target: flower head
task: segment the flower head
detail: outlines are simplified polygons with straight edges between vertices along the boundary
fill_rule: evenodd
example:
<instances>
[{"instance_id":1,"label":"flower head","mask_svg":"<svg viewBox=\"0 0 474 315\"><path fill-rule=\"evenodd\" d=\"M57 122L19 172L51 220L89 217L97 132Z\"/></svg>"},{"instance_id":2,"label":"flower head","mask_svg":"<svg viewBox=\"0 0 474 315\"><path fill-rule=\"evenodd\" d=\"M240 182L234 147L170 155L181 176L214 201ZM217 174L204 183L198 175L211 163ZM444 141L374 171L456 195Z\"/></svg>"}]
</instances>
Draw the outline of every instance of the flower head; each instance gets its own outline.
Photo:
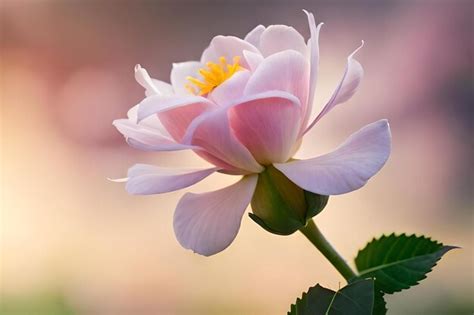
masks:
<instances>
[{"instance_id":1,"label":"flower head","mask_svg":"<svg viewBox=\"0 0 474 315\"><path fill-rule=\"evenodd\" d=\"M324 196L342 194L361 188L385 163L390 153L390 130L386 120L381 120L366 126L352 135L333 152L307 160L291 160L300 145L304 134L337 105L347 101L357 90L363 74L362 66L352 57L361 46L348 57L346 68L340 83L320 113L313 118L311 114L316 84L319 60L318 36L322 24L316 26L313 15L307 11L311 36L308 42L292 27L281 25L257 26L243 39L232 36L215 36L199 60L173 64L170 84L151 78L139 64L135 69L136 81L145 88L146 98L128 112L128 118L115 120L114 124L132 147L149 151L191 150L214 166L204 169L175 169L139 164L129 168L126 187L131 194L156 194L177 190L194 184L215 172L242 176L235 184L216 191L200 194L186 193L179 202L174 215L174 226L177 239L183 246L203 255L212 255L226 248L234 239L239 229L242 216L251 201L253 209L252 218L267 229L282 234L289 234L304 225L307 219L320 211L327 200ZM275 188L275 198L288 201L285 191L293 191L295 196L306 196L305 201L291 200L287 208L293 211L287 218L278 216L266 205L276 201L263 194L270 190L269 183Z\"/></svg>"},{"instance_id":2,"label":"flower head","mask_svg":"<svg viewBox=\"0 0 474 315\"><path fill-rule=\"evenodd\" d=\"M219 63L208 62L206 65L207 69L200 69L198 73L202 76L201 80L190 76L185 78L192 83L186 86L189 91L193 94L202 95L206 95L210 93L213 89L217 87L235 74L239 70L243 69L239 64L240 56L234 56L232 64L228 64L226 58L223 56L219 58Z\"/></svg>"}]
</instances>

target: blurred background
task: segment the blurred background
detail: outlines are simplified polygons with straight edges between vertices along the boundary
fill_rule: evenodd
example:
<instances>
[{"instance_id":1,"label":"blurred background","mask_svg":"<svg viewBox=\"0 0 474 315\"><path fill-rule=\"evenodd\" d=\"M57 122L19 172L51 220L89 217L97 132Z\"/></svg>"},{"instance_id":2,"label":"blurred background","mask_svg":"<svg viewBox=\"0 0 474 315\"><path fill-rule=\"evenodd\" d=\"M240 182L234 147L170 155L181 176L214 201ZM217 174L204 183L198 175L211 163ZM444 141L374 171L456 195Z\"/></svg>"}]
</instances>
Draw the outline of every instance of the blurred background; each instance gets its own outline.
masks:
<instances>
[{"instance_id":1,"label":"blurred background","mask_svg":"<svg viewBox=\"0 0 474 315\"><path fill-rule=\"evenodd\" d=\"M183 191L146 197L128 195L122 185L105 180L125 176L127 168L137 162L173 166L201 166L205 163L190 153L148 153L130 149L111 123L143 98L143 90L133 79L133 67L138 62L157 78L168 82L171 63L197 59L215 34L243 36L257 24L291 24L308 39L309 32L303 8L314 12L317 22L325 22L320 38L321 68L315 108L320 108L330 96L344 70L346 57L364 40L366 44L356 57L365 68L365 77L358 93L348 102L326 116L305 138L299 157L309 157L332 150L350 134L366 124L385 117L390 120L393 136L393 152L385 168L361 190L347 195L332 197L326 210L316 218L320 228L346 258L352 260L358 249L373 237L393 231L422 234L463 249L450 252L418 287L387 298L390 314L472 314L474 290L473 141L473 2L466 1L135 1L48 1L2 0L1 5L1 229L1 291L0 314L150 315L156 314L284 314L298 295L317 282L336 290L343 280L331 265L298 233L288 237L270 235L245 216L238 237L227 250L208 259L181 248L175 239L172 224L173 210ZM232 176L216 175L187 190L197 192L210 191L236 180Z\"/></svg>"}]
</instances>

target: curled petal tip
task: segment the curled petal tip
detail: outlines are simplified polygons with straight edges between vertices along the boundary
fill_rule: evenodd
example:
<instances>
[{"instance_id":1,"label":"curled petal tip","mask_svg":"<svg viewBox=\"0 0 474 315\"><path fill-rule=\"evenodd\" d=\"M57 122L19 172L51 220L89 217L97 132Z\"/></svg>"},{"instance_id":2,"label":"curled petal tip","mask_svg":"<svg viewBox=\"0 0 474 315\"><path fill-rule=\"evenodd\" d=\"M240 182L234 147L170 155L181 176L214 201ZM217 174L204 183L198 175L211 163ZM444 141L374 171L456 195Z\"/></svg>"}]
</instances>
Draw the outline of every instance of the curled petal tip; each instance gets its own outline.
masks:
<instances>
[{"instance_id":1,"label":"curled petal tip","mask_svg":"<svg viewBox=\"0 0 474 315\"><path fill-rule=\"evenodd\" d=\"M377 121L378 124L389 127L389 123L388 119L381 119Z\"/></svg>"},{"instance_id":2,"label":"curled petal tip","mask_svg":"<svg viewBox=\"0 0 474 315\"><path fill-rule=\"evenodd\" d=\"M306 14L308 18L314 22L315 18L314 20L314 15L313 13L308 11L305 9L301 10ZM317 26L318 30L320 28L322 28L320 27L324 25L324 22L320 22Z\"/></svg>"},{"instance_id":3,"label":"curled petal tip","mask_svg":"<svg viewBox=\"0 0 474 315\"><path fill-rule=\"evenodd\" d=\"M140 64L136 64L134 68L134 72L136 72L140 70L141 69L142 69L141 65Z\"/></svg>"},{"instance_id":4,"label":"curled petal tip","mask_svg":"<svg viewBox=\"0 0 474 315\"><path fill-rule=\"evenodd\" d=\"M314 17L313 13L308 11L309 10L303 9L301 10L309 17L315 18Z\"/></svg>"},{"instance_id":5,"label":"curled petal tip","mask_svg":"<svg viewBox=\"0 0 474 315\"><path fill-rule=\"evenodd\" d=\"M360 46L349 55L348 59L350 59L363 47L365 43L364 40L361 40L361 42Z\"/></svg>"},{"instance_id":6,"label":"curled petal tip","mask_svg":"<svg viewBox=\"0 0 474 315\"><path fill-rule=\"evenodd\" d=\"M383 119L384 126L386 126L386 128L387 128L391 138L391 129L389 121L387 119Z\"/></svg>"},{"instance_id":7,"label":"curled petal tip","mask_svg":"<svg viewBox=\"0 0 474 315\"><path fill-rule=\"evenodd\" d=\"M128 181L128 177L124 177L126 178L119 178L115 179L111 178L107 178L107 180L110 180L108 181L119 183L126 182Z\"/></svg>"}]
</instances>

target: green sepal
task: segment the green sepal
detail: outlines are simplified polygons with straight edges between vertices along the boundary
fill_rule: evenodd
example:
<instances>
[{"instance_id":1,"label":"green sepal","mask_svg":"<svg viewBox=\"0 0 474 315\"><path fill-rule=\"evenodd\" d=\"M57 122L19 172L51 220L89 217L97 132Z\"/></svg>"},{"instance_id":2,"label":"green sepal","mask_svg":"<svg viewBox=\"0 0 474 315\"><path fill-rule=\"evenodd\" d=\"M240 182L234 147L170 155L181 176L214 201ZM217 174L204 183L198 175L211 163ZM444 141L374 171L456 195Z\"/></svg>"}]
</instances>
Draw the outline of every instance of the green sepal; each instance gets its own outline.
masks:
<instances>
[{"instance_id":1,"label":"green sepal","mask_svg":"<svg viewBox=\"0 0 474 315\"><path fill-rule=\"evenodd\" d=\"M320 213L326 206L328 202L329 198L329 196L316 194L311 192L305 191L304 190L304 194L307 206L306 220L308 220Z\"/></svg>"},{"instance_id":2,"label":"green sepal","mask_svg":"<svg viewBox=\"0 0 474 315\"><path fill-rule=\"evenodd\" d=\"M249 216L263 228L272 233L280 235L290 235L306 225L306 221L322 211L326 205L329 197L307 192L289 180L286 176L273 166L269 165L263 172L259 174L256 188L251 203L253 214Z\"/></svg>"},{"instance_id":3,"label":"green sepal","mask_svg":"<svg viewBox=\"0 0 474 315\"><path fill-rule=\"evenodd\" d=\"M265 222L256 215L252 213L248 213L249 217L256 223L262 227L262 228L268 232L279 235L283 235L283 236L291 234L292 232L288 234L284 234L278 231L272 229L265 224Z\"/></svg>"}]
</instances>

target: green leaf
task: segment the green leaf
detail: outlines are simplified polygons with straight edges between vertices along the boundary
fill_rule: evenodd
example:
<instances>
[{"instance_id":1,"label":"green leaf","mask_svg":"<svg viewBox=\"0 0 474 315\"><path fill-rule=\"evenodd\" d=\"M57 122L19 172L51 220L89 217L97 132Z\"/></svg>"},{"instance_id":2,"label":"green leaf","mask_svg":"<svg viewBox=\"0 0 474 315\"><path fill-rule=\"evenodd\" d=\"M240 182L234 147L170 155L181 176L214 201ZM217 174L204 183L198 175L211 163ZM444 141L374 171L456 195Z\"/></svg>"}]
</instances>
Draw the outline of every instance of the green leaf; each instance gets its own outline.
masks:
<instances>
[{"instance_id":1,"label":"green leaf","mask_svg":"<svg viewBox=\"0 0 474 315\"><path fill-rule=\"evenodd\" d=\"M450 246L446 246L423 236L418 237L414 235L408 236L404 234L400 235L391 234L391 235L372 240L364 249L360 250L355 260L356 265L359 272L359 277L364 278L373 277L375 280L375 285L377 289L389 294L403 290L418 284L422 279L426 278L426 274L430 272L437 262L447 251L458 247Z\"/></svg>"},{"instance_id":2,"label":"green leaf","mask_svg":"<svg viewBox=\"0 0 474 315\"><path fill-rule=\"evenodd\" d=\"M371 315L374 301L374 283L373 279L363 279L351 283L337 292L331 290L323 287L318 284L310 288L307 293L303 293L302 297L297 299L295 303L291 305L288 315Z\"/></svg>"},{"instance_id":3,"label":"green leaf","mask_svg":"<svg viewBox=\"0 0 474 315\"><path fill-rule=\"evenodd\" d=\"M373 315L386 315L387 311L386 304L384 297L384 293L376 289L375 288L374 299Z\"/></svg>"}]
</instances>

